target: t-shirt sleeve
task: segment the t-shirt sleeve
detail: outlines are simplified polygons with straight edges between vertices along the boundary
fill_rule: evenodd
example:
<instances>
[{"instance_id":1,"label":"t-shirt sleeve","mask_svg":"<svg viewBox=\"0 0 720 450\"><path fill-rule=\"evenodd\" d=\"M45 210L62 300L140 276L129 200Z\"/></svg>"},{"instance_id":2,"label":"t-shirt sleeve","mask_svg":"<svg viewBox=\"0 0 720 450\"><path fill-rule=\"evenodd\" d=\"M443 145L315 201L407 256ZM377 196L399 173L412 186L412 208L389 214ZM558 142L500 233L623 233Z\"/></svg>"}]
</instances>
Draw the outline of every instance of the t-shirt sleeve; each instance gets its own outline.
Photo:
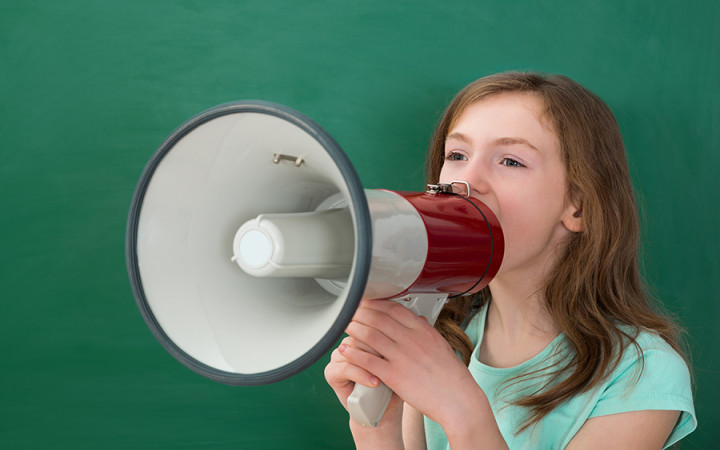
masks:
<instances>
[{"instance_id":1,"label":"t-shirt sleeve","mask_svg":"<svg viewBox=\"0 0 720 450\"><path fill-rule=\"evenodd\" d=\"M659 337L643 333L637 340L642 350L642 358L634 345L630 345L626 350L620 364L613 374L590 416L595 417L626 412L645 410L674 410L682 412L679 419L664 447L672 445L694 430L697 425L694 409L690 374L687 365L681 356Z\"/></svg>"}]
</instances>

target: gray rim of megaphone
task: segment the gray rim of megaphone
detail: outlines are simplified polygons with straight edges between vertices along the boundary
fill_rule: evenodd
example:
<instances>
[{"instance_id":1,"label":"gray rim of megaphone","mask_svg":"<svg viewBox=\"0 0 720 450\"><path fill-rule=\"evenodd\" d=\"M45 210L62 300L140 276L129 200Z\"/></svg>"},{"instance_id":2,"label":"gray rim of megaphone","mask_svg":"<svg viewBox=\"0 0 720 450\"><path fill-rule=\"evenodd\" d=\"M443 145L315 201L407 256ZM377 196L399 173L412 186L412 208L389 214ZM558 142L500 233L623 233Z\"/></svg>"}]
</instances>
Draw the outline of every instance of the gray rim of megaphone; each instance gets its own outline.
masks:
<instances>
[{"instance_id":1,"label":"gray rim of megaphone","mask_svg":"<svg viewBox=\"0 0 720 450\"><path fill-rule=\"evenodd\" d=\"M193 117L178 127L161 145L147 164L140 178L132 199L126 230L126 262L133 293L143 318L160 344L176 359L194 372L216 381L232 385L259 385L280 381L305 370L329 351L342 335L355 312L362 296L368 277L372 252L370 212L361 182L347 155L328 133L308 117L286 106L266 101L248 100L217 105ZM159 324L147 301L143 288L137 257L137 230L140 212L146 191L156 169L163 159L182 138L200 125L219 117L236 113L262 113L281 118L297 126L309 134L321 144L334 161L346 182L351 200L350 204L353 212L356 236L364 236L364 239L356 239L356 254L354 268L348 288L347 299L334 323L325 335L306 353L284 366L265 372L246 374L223 371L202 363L185 352L170 339Z\"/></svg>"}]
</instances>

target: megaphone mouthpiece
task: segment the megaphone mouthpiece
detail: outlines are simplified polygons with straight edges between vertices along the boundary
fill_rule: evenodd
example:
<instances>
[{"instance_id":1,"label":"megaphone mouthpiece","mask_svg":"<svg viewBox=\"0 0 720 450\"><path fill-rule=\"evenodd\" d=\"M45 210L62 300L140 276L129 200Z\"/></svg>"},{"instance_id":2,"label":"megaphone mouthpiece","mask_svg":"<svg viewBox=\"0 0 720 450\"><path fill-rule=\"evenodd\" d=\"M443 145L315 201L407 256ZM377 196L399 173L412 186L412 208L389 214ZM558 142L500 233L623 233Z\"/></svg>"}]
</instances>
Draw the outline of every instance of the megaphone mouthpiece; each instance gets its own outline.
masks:
<instances>
[{"instance_id":1,"label":"megaphone mouthpiece","mask_svg":"<svg viewBox=\"0 0 720 450\"><path fill-rule=\"evenodd\" d=\"M331 279L349 277L354 254L354 241L352 221L349 210L344 208L303 213L271 214L263 214L244 223L236 233L233 244L234 255L232 259L247 273L254 276L324 278Z\"/></svg>"}]
</instances>

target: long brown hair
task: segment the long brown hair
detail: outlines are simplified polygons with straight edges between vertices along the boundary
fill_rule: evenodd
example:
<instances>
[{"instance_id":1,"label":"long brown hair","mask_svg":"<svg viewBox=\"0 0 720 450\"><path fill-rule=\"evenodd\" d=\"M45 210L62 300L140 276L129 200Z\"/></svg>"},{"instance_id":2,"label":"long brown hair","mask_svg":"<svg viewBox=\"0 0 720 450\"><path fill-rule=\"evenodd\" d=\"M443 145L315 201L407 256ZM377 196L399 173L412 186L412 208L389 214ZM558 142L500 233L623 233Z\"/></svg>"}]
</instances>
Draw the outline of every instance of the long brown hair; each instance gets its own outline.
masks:
<instances>
[{"instance_id":1,"label":"long brown hair","mask_svg":"<svg viewBox=\"0 0 720 450\"><path fill-rule=\"evenodd\" d=\"M679 328L654 305L645 289L638 265L639 223L634 194L625 157L625 150L615 118L606 104L597 96L566 76L529 73L507 72L479 79L462 90L449 105L437 128L430 144L426 167L429 183L437 183L443 165L445 140L455 123L468 106L489 96L510 92L530 92L543 100L546 114L559 138L562 158L567 172L567 194L581 205L584 230L571 235L564 244L563 253L544 286L545 307L573 351L558 369L563 375L560 382L518 400L515 404L529 408L529 418L520 431L537 422L563 402L598 385L616 367L629 344L638 347L633 334L626 333L620 325L630 325L633 330L649 330L659 335L682 355ZM445 306L435 326L468 364L473 346L462 328L472 309L489 301L490 293L488 287L475 296L455 299Z\"/></svg>"}]
</instances>

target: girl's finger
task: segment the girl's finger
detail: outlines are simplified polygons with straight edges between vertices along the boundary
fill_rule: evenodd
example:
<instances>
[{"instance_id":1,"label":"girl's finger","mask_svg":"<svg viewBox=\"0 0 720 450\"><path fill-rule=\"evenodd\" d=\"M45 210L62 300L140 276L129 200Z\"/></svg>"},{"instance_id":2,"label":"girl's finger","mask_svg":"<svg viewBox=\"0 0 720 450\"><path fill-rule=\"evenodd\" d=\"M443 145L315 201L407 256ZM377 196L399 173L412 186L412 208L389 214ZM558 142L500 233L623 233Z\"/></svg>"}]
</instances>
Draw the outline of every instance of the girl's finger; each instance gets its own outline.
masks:
<instances>
[{"instance_id":1,"label":"girl's finger","mask_svg":"<svg viewBox=\"0 0 720 450\"><path fill-rule=\"evenodd\" d=\"M395 346L395 341L387 336L388 330L386 329L381 330L354 320L346 327L346 332L353 338L357 345L347 346L350 348L356 348L368 354L381 357L386 357L390 353Z\"/></svg>"},{"instance_id":2,"label":"girl's finger","mask_svg":"<svg viewBox=\"0 0 720 450\"><path fill-rule=\"evenodd\" d=\"M341 344L337 350L351 365L357 366L373 376L374 378L367 381L374 384L375 379L382 379L384 371L387 369L387 363L382 356L363 351L355 347L343 345ZM362 384L366 384L361 381L358 381ZM370 387L375 387L371 385Z\"/></svg>"},{"instance_id":3,"label":"girl's finger","mask_svg":"<svg viewBox=\"0 0 720 450\"><path fill-rule=\"evenodd\" d=\"M379 378L368 371L350 362L343 356L337 348L333 353L339 352L340 356L334 356L326 367L324 372L326 380L334 388L345 388L351 383L358 383L368 387L377 387L380 383Z\"/></svg>"},{"instance_id":4,"label":"girl's finger","mask_svg":"<svg viewBox=\"0 0 720 450\"><path fill-rule=\"evenodd\" d=\"M403 301L383 300L379 300L363 299L360 304L360 308L358 308L358 313L362 309L370 310L382 313L392 318L396 322L407 328L414 329L418 327L428 326L427 319L418 316L403 305Z\"/></svg>"},{"instance_id":5,"label":"girl's finger","mask_svg":"<svg viewBox=\"0 0 720 450\"><path fill-rule=\"evenodd\" d=\"M354 347L372 354L379 355L373 348L361 341L352 336L348 336L340 343Z\"/></svg>"}]
</instances>

